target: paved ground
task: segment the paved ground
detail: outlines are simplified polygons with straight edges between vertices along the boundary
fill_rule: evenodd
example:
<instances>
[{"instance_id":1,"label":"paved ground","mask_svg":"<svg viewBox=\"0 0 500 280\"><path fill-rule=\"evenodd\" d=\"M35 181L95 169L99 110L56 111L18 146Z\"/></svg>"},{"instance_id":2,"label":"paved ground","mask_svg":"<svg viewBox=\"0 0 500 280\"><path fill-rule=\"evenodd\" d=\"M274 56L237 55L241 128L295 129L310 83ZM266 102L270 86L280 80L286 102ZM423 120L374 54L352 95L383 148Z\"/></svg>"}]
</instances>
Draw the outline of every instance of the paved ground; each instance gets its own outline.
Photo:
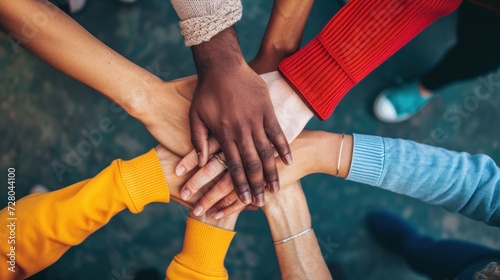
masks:
<instances>
[{"instance_id":1,"label":"paved ground","mask_svg":"<svg viewBox=\"0 0 500 280\"><path fill-rule=\"evenodd\" d=\"M18 191L25 196L32 184L41 183L54 190L94 175L117 157L130 158L148 150L156 142L141 125L130 117L123 119L111 110L109 102L89 88L59 73L27 52L13 47L5 35L0 35L0 169L3 175L9 166L18 169ZM356 132L423 141L454 150L488 154L500 163L500 88L489 81L500 81L500 73L450 86L435 101L412 120L399 125L387 125L377 121L371 111L371 104L379 91L400 79L407 80L414 78L433 65L454 40L455 14L437 22L356 87L341 103L332 117L327 122L311 121L309 128L348 133ZM383 208L404 216L424 232L438 237L464 239L500 248L499 230L418 201L369 187L319 175L304 178L303 183L310 205L315 230L322 246L326 262L341 264L347 275L347 279L420 279L399 259L383 251L369 236L362 221L369 211ZM142 214L121 213L107 226L97 232L82 244L72 249L46 272L50 279L126 279L142 268L153 267L162 274L172 258L181 248L186 212L180 205L158 205L148 206ZM97 37L128 58L165 79L173 79L195 73L189 49L183 46L175 14L168 1L142 1L132 6L123 6L111 0L101 1L89 0L86 9L75 18ZM269 229L261 212L243 214L237 227L238 233L229 252L226 264L232 279L280 279L278 267L270 241ZM49 164L60 160L83 139L82 130L96 128L103 117L110 118L117 127L89 156L82 158L82 164L59 181ZM245 57L249 59L256 53L272 3L261 1L244 1L244 19L237 25ZM340 7L340 1L316 1L307 27L304 42L312 38ZM462 115L460 125L454 127L442 116L447 110L477 101L477 107ZM487 100L472 101L475 87L483 87L493 93ZM1 199L5 202L6 191L1 191Z\"/></svg>"}]
</instances>

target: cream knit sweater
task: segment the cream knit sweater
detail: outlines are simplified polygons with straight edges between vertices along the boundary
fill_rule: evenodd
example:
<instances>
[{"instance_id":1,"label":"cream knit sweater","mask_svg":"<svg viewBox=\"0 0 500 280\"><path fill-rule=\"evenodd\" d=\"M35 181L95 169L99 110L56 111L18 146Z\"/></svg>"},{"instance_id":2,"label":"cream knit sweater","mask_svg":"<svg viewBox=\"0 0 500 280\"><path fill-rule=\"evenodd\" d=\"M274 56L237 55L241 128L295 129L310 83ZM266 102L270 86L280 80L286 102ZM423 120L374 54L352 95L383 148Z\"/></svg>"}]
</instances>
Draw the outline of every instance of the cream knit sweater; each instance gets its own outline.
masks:
<instances>
[{"instance_id":1,"label":"cream knit sweater","mask_svg":"<svg viewBox=\"0 0 500 280\"><path fill-rule=\"evenodd\" d=\"M181 32L185 39L185 45L188 46L196 45L209 40L221 31L235 24L242 17L242 7L241 0L170 0L180 19Z\"/></svg>"}]
</instances>

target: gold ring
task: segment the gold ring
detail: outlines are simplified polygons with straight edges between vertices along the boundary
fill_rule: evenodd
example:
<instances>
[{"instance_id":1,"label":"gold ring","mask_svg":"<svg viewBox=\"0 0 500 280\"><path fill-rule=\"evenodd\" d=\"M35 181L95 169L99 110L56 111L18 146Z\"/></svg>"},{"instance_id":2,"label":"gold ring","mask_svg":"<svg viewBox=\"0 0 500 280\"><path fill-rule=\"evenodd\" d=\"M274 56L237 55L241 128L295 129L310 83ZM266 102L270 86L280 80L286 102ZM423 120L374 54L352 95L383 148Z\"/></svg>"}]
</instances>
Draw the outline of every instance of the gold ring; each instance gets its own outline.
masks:
<instances>
[{"instance_id":1,"label":"gold ring","mask_svg":"<svg viewBox=\"0 0 500 280\"><path fill-rule=\"evenodd\" d=\"M214 154L214 157L226 170L228 167L226 163L218 154Z\"/></svg>"}]
</instances>

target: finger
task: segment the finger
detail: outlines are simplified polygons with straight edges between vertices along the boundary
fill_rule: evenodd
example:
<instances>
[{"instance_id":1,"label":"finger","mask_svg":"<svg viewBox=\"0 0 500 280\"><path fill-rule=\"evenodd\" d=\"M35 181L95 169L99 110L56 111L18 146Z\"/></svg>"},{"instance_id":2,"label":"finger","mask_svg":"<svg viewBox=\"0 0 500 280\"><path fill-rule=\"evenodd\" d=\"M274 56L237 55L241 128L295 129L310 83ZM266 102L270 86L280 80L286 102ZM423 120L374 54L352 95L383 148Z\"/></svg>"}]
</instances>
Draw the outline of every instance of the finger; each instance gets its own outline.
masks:
<instances>
[{"instance_id":1,"label":"finger","mask_svg":"<svg viewBox=\"0 0 500 280\"><path fill-rule=\"evenodd\" d=\"M213 216L220 211L221 211L232 205L235 201L239 201L239 200L238 196L234 190L231 192L218 202L205 213L209 217ZM247 206L254 205L252 204L248 204Z\"/></svg>"},{"instance_id":2,"label":"finger","mask_svg":"<svg viewBox=\"0 0 500 280\"><path fill-rule=\"evenodd\" d=\"M252 202L252 198L250 188L245 174L245 170L240 156L240 152L238 148L234 142L228 143L225 144L221 143L224 153L227 159L227 164L229 173L231 174L231 178L235 189L240 199L243 203L248 204Z\"/></svg>"},{"instance_id":3,"label":"finger","mask_svg":"<svg viewBox=\"0 0 500 280\"><path fill-rule=\"evenodd\" d=\"M195 168L199 166L199 162L198 157L196 150L193 150L185 156L177 165L175 171L177 176L182 176ZM208 142L208 152L210 156L218 151L219 151L220 147L219 143L217 141L214 137L209 137Z\"/></svg>"},{"instance_id":4,"label":"finger","mask_svg":"<svg viewBox=\"0 0 500 280\"><path fill-rule=\"evenodd\" d=\"M265 121L264 126L267 135L271 141L281 158L284 163L288 165L292 165L293 161L289 144L275 116L273 114L272 120Z\"/></svg>"},{"instance_id":5,"label":"finger","mask_svg":"<svg viewBox=\"0 0 500 280\"><path fill-rule=\"evenodd\" d=\"M197 154L199 166L201 167L205 165L208 160L208 140L207 142L209 130L203 122L199 117L199 115L195 112L192 113L190 113L191 138L192 144Z\"/></svg>"},{"instance_id":6,"label":"finger","mask_svg":"<svg viewBox=\"0 0 500 280\"><path fill-rule=\"evenodd\" d=\"M194 208L193 213L197 216L203 215L205 212L226 196L232 192L234 192L234 189L230 175L226 174L222 179L217 182L215 186L208 191L196 204Z\"/></svg>"},{"instance_id":7,"label":"finger","mask_svg":"<svg viewBox=\"0 0 500 280\"><path fill-rule=\"evenodd\" d=\"M218 220L228 216L234 213L242 211L245 207L246 205L239 200L236 200L233 204L226 208L220 211L214 215L214 218Z\"/></svg>"},{"instance_id":8,"label":"finger","mask_svg":"<svg viewBox=\"0 0 500 280\"><path fill-rule=\"evenodd\" d=\"M248 181L250 184L250 188L252 195L252 200L256 205L260 206L264 205L264 180L261 160L254 144L253 139L247 142L245 138L243 143L238 146L239 150ZM233 182L237 191L239 184L244 184L244 182L239 182L233 178Z\"/></svg>"},{"instance_id":9,"label":"finger","mask_svg":"<svg viewBox=\"0 0 500 280\"><path fill-rule=\"evenodd\" d=\"M194 174L184 185L181 190L180 195L183 200L187 201L202 188L209 183L226 170L226 167L221 164L217 159L213 158L207 162L208 163Z\"/></svg>"},{"instance_id":10,"label":"finger","mask_svg":"<svg viewBox=\"0 0 500 280\"><path fill-rule=\"evenodd\" d=\"M262 161L263 171L265 180L267 184L269 191L273 193L279 191L279 179L278 172L276 164L276 161L274 157L274 149L263 131L258 138L254 139L256 148Z\"/></svg>"}]
</instances>

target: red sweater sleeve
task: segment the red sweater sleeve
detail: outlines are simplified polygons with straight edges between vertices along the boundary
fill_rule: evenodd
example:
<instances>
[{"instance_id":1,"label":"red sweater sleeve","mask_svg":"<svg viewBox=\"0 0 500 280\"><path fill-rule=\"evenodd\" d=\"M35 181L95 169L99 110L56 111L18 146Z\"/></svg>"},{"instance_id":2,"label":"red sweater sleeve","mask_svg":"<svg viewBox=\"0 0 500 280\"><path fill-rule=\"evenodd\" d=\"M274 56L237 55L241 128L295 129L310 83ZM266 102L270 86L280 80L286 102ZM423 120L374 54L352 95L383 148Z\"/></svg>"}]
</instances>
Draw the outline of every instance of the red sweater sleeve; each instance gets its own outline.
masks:
<instances>
[{"instance_id":1,"label":"red sweater sleeve","mask_svg":"<svg viewBox=\"0 0 500 280\"><path fill-rule=\"evenodd\" d=\"M345 94L372 71L433 22L437 19L454 11L462 1L460 0L351 0L329 21L320 34L294 55L286 59L280 64L279 69L282 75L321 120L327 119Z\"/></svg>"}]
</instances>

